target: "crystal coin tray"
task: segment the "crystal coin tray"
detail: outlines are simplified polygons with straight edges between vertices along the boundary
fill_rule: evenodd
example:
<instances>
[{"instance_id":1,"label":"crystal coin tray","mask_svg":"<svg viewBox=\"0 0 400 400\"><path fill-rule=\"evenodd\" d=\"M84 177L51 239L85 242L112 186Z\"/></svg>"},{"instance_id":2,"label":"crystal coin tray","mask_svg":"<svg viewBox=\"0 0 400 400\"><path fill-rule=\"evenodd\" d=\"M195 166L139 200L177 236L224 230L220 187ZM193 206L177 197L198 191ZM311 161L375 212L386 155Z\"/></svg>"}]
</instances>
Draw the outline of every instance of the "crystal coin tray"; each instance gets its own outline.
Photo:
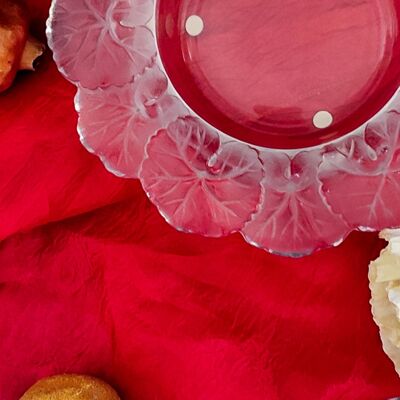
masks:
<instances>
[{"instance_id":1,"label":"crystal coin tray","mask_svg":"<svg viewBox=\"0 0 400 400\"><path fill-rule=\"evenodd\" d=\"M214 237L240 232L247 242L271 252L291 256L307 255L316 250L338 244L353 230L375 231L400 226L400 36L399 32L400 2L393 0L311 0L307 1L273 0L53 0L47 28L48 40L60 72L78 87L74 105L79 115L78 130L83 145L100 158L108 170L121 177L139 179L149 198L168 222L179 230Z\"/></svg>"}]
</instances>

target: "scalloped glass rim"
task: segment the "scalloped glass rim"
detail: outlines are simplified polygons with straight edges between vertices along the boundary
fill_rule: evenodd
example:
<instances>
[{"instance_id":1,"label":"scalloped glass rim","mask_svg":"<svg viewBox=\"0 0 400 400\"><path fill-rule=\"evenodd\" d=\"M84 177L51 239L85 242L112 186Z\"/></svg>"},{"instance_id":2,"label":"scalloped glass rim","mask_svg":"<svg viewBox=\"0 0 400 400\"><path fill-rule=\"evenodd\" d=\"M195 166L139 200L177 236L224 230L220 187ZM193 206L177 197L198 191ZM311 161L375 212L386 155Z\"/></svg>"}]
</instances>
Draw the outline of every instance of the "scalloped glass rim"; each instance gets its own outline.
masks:
<instances>
[{"instance_id":1,"label":"scalloped glass rim","mask_svg":"<svg viewBox=\"0 0 400 400\"><path fill-rule=\"evenodd\" d=\"M212 237L224 236L239 231L248 243L276 254L299 257L326 247L338 245L353 230L373 231L399 226L400 210L397 206L400 200L400 124L399 89L378 113L349 134L318 146L286 150L264 148L238 140L218 130L197 115L179 95L167 75L157 47L155 12L156 4L149 0L119 0L100 3L90 0L56 0L52 3L47 28L49 44L54 53L54 58L61 73L79 88L74 104L79 115L78 130L83 145L92 153L98 155L108 170L118 176L128 178L139 178L148 196L169 224L180 230ZM100 66L96 63L100 57L108 61Z\"/></svg>"}]
</instances>

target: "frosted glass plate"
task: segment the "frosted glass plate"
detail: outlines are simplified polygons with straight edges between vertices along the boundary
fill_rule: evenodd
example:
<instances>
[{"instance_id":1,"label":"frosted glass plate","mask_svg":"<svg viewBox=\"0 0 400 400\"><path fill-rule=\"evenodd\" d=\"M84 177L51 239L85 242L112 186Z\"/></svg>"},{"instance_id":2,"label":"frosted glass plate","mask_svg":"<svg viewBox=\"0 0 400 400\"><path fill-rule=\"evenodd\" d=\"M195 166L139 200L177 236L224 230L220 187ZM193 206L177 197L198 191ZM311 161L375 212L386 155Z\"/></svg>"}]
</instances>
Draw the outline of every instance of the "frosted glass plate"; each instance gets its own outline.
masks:
<instances>
[{"instance_id":1,"label":"frosted glass plate","mask_svg":"<svg viewBox=\"0 0 400 400\"><path fill-rule=\"evenodd\" d=\"M78 131L85 148L99 156L107 168L118 176L140 179L147 194L168 222L179 230L215 237L240 232L249 243L275 253L298 256L340 243L352 229L378 230L400 226L400 36L399 32L400 4L394 0L312 0L306 1L274 0L54 0L48 22L48 38L58 67L65 77L77 85L76 108L79 115Z\"/></svg>"}]
</instances>

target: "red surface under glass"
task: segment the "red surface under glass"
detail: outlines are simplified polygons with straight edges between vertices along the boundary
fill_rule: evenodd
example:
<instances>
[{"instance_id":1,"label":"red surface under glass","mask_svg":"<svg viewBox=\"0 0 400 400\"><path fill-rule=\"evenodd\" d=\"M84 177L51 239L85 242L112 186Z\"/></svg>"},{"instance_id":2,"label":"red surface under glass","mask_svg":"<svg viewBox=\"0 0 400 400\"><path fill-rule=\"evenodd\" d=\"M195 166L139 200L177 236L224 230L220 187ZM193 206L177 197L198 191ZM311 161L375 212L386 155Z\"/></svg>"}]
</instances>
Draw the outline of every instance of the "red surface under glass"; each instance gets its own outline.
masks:
<instances>
[{"instance_id":1,"label":"red surface under glass","mask_svg":"<svg viewBox=\"0 0 400 400\"><path fill-rule=\"evenodd\" d=\"M275 148L299 148L321 144L349 133L371 118L388 102L400 85L400 44L398 26L400 14L400 3L394 0L310 0L306 1L275 0L159 0L157 7L157 38L161 57L169 78L185 102L200 116L219 130L248 143ZM204 20L204 31L194 38L185 32L186 19L192 15L198 15ZM329 111L335 120L329 128L319 129L313 125L313 116L320 111Z\"/></svg>"}]
</instances>

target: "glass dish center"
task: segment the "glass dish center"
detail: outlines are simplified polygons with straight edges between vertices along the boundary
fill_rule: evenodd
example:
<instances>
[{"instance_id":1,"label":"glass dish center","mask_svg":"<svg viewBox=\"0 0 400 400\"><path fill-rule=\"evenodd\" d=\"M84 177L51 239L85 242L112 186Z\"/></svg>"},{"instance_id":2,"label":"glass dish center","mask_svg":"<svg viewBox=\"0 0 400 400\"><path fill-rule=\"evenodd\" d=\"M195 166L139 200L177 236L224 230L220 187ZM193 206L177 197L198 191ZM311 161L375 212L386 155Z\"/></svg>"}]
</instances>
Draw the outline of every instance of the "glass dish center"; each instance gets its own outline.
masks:
<instances>
[{"instance_id":1,"label":"glass dish center","mask_svg":"<svg viewBox=\"0 0 400 400\"><path fill-rule=\"evenodd\" d=\"M198 115L220 131L245 142L264 147L288 149L308 147L325 143L355 130L379 112L392 97L400 85L400 44L398 27L400 4L395 0L312 0L304 1L280 0L158 0L156 7L157 40L162 62L170 81L187 105Z\"/></svg>"}]
</instances>

